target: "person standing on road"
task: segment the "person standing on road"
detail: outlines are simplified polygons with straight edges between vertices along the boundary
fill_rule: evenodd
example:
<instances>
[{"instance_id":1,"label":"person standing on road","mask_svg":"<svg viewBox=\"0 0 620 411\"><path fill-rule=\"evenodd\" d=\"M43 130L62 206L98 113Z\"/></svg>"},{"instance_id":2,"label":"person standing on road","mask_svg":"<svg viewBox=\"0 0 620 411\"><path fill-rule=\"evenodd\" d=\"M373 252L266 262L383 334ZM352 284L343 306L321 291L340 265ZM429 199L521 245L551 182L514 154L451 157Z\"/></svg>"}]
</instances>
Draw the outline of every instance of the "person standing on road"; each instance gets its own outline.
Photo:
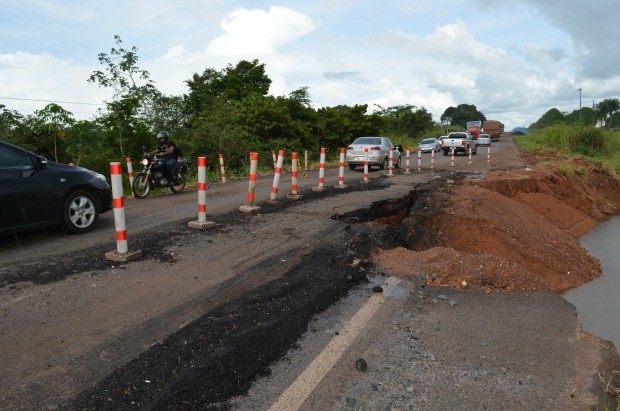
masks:
<instances>
[{"instance_id":1,"label":"person standing on road","mask_svg":"<svg viewBox=\"0 0 620 411\"><path fill-rule=\"evenodd\" d=\"M175 178L172 172L176 166L178 161L182 155L181 151L174 142L170 140L168 133L165 131L160 131L157 135L160 144L157 149L150 153L155 154L160 153L164 156L163 173L167 185L173 185Z\"/></svg>"}]
</instances>

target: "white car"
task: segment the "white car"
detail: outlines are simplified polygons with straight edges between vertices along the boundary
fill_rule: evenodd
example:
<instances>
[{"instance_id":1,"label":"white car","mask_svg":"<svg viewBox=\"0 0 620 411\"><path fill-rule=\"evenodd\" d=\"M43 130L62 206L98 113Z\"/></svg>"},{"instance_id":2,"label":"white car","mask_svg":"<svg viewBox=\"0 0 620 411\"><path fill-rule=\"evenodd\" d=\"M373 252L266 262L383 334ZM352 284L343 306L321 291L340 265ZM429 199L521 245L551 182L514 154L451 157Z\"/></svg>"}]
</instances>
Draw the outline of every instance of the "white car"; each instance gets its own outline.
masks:
<instances>
[{"instance_id":1,"label":"white car","mask_svg":"<svg viewBox=\"0 0 620 411\"><path fill-rule=\"evenodd\" d=\"M477 145L491 145L491 138L489 134L480 134L478 137L477 141Z\"/></svg>"},{"instance_id":2,"label":"white car","mask_svg":"<svg viewBox=\"0 0 620 411\"><path fill-rule=\"evenodd\" d=\"M400 168L401 162L401 158L402 146L396 146L389 138L383 137L359 137L352 142L347 148L346 155L346 160L350 169L354 170L358 166L363 166L365 161L365 149L368 148L368 161L369 167L373 166L377 166L381 169L388 169L390 148L393 148L392 158L393 164L395 168Z\"/></svg>"}]
</instances>

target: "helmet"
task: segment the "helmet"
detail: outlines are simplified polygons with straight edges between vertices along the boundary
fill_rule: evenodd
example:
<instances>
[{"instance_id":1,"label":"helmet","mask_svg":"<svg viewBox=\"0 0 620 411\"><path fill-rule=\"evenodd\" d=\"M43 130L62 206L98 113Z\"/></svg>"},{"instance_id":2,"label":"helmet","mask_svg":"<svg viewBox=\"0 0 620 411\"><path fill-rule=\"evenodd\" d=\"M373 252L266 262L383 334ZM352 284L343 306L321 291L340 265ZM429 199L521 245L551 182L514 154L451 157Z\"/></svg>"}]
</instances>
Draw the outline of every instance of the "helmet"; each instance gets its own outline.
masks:
<instances>
[{"instance_id":1,"label":"helmet","mask_svg":"<svg viewBox=\"0 0 620 411\"><path fill-rule=\"evenodd\" d=\"M163 139L168 140L169 140L169 136L167 132L165 131L160 131L157 135L157 139L165 138Z\"/></svg>"}]
</instances>

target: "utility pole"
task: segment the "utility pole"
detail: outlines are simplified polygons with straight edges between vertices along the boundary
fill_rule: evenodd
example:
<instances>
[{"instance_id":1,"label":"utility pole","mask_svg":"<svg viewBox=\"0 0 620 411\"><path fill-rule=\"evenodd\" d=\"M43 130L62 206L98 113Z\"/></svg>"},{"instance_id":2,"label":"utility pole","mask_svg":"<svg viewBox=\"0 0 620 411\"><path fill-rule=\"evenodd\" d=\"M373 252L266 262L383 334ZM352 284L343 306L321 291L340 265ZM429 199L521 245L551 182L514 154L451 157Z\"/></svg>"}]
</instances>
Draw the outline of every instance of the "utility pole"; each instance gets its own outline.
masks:
<instances>
[{"instance_id":1,"label":"utility pole","mask_svg":"<svg viewBox=\"0 0 620 411\"><path fill-rule=\"evenodd\" d=\"M580 95L579 100L579 108L580 120L580 124L582 121L582 112L581 114L582 108L582 101L581 96L582 88L578 89Z\"/></svg>"}]
</instances>

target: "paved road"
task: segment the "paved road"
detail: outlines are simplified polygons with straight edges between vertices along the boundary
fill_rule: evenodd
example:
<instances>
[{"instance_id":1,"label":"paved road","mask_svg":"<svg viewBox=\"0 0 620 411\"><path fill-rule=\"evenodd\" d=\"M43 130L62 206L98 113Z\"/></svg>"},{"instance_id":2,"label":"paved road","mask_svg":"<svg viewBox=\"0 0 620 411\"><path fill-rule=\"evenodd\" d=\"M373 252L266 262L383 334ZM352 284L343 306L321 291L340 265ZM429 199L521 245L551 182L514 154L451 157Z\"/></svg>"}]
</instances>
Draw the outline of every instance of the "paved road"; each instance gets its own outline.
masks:
<instances>
[{"instance_id":1,"label":"paved road","mask_svg":"<svg viewBox=\"0 0 620 411\"><path fill-rule=\"evenodd\" d=\"M77 236L63 234L56 227L11 235L0 236L0 259L7 264L24 260L43 259L70 252L78 252L86 246L91 247L108 243L114 250L114 220L113 211L102 215L97 227L93 232ZM182 193L151 196L142 200L127 198L125 204L126 224L130 242L132 236L181 219L189 221L197 218L197 195L195 189L191 188ZM248 184L246 179L229 179L226 184L215 182L209 184L207 192L207 210L210 215L222 214L236 210L239 206L246 203ZM256 200L257 204L270 197L273 180L273 175L265 175L257 178L256 191ZM438 171L467 166L468 156L456 155L454 168L450 166L450 157L440 153L435 156L435 164ZM307 173L308 179L299 174L298 183L301 192L310 190L318 184L318 170L312 170ZM353 171L346 167L345 172L345 182L357 183L363 179L363 171L361 167ZM328 167L325 176L325 186L329 187L338 184L338 167ZM285 172L280 180L279 195L283 196L290 192L290 173ZM487 147L480 147L478 155L472 157L473 167L484 165L487 157ZM421 157L423 172L431 168L431 153L423 153ZM417 152L413 152L410 161L411 171L416 172L418 163ZM368 174L371 179L382 175L386 172L373 167ZM502 143L496 143L491 147L492 157L503 148ZM403 154L402 168L395 173L402 173L405 169L405 158Z\"/></svg>"},{"instance_id":2,"label":"paved road","mask_svg":"<svg viewBox=\"0 0 620 411\"><path fill-rule=\"evenodd\" d=\"M195 192L127 201L130 249L132 237L144 240L145 258L128 264L102 263L99 249L112 241L102 232L111 228L109 214L93 235L64 237L52 231L19 237L19 246L7 241L0 254L5 264L0 273L27 273L35 282L14 282L0 289L0 343L4 355L0 359L0 408L72 408L95 409L208 407L223 403L251 388L250 383L259 376L272 373L274 380L259 380L249 397L231 402L236 408L267 408L296 401L302 409L380 408L416 405L429 409L445 400L446 408L459 408L458 394L450 384L465 384L473 389L464 403L499 408L516 404L504 384L485 398L479 390L482 385L505 381L501 370L535 351L548 318L532 333L524 332L512 347L521 344L528 349L506 353L500 362L455 362L461 351L439 352L436 345L445 340L459 346L459 318L469 327L503 328L502 338L511 338L510 329L518 325L527 328L528 321L539 310L555 310L558 329L545 355L556 355L539 370L528 368L507 381L526 386L515 394L524 408L544 408L548 404L558 404L558 388L575 369L573 361L578 350L574 342L578 323L570 307L551 294L529 298L529 311L506 323L506 300L451 296L458 309L439 298L437 289L419 290L415 284L374 276L368 260L375 246L386 247L402 233L380 224L354 223L399 214L414 201L423 201L423 185L436 176L451 177L450 172L402 174L387 179L377 170L369 187L353 182L348 191L331 189L323 195L281 209L265 207L260 215L225 214L244 203L248 183L242 180L210 187L207 208L219 224L217 229L199 232L177 223L185 215L189 221L195 213ZM514 145L502 142L493 148L509 160L487 165L485 157L478 155L470 167L465 156L455 168L483 172L514 163ZM432 381L464 373L481 381L463 379L440 385L446 396L434 389ZM257 198L268 198L271 178L261 178ZM504 352L503 341L485 340L493 344L486 356ZM450 169L448 157L438 157L438 169ZM362 171L346 171L350 182L361 179ZM355 362L360 358L367 360L367 372L358 371ZM335 185L337 170L331 169L326 185ZM302 191L317 183L311 178L302 182ZM374 294L370 285L381 285L386 292ZM540 395L531 395L539 384L547 384ZM376 406L368 402L375 396L385 401ZM417 367L396 372L406 363ZM424 366L438 373L422 374ZM564 368L552 368L563 361Z\"/></svg>"}]
</instances>

